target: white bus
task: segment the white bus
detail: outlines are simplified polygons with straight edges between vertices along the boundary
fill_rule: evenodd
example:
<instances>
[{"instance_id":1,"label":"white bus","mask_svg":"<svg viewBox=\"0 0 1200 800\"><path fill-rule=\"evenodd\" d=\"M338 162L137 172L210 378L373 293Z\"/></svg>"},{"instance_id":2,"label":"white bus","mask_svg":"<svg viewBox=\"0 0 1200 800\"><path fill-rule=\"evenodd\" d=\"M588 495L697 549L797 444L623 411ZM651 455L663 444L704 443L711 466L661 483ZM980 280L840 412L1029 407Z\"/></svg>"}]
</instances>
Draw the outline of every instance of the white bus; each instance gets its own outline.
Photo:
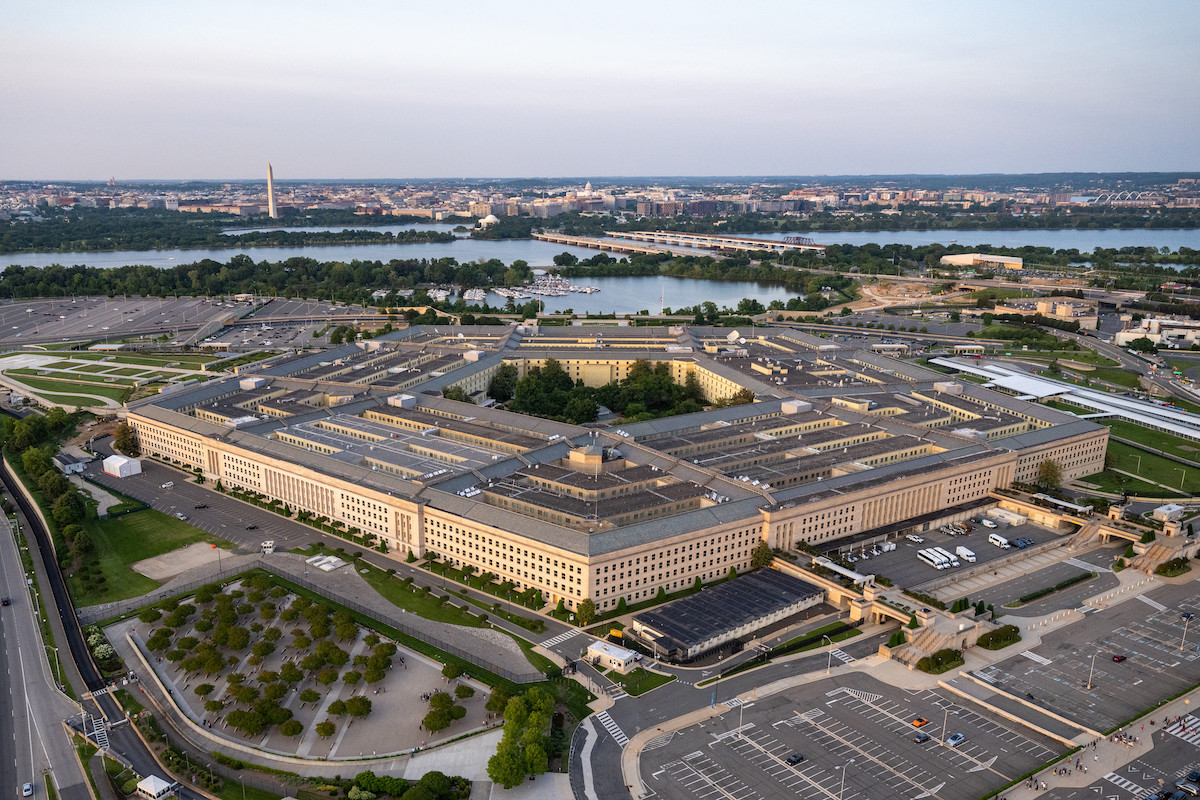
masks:
<instances>
[{"instance_id":1,"label":"white bus","mask_svg":"<svg viewBox=\"0 0 1200 800\"><path fill-rule=\"evenodd\" d=\"M919 559L928 565L940 570L945 569L949 567L949 562L939 554L930 550L922 550L917 553Z\"/></svg>"},{"instance_id":2,"label":"white bus","mask_svg":"<svg viewBox=\"0 0 1200 800\"><path fill-rule=\"evenodd\" d=\"M960 562L958 561L957 557L941 547L933 548L934 552L947 560L952 567L956 567L960 566Z\"/></svg>"}]
</instances>

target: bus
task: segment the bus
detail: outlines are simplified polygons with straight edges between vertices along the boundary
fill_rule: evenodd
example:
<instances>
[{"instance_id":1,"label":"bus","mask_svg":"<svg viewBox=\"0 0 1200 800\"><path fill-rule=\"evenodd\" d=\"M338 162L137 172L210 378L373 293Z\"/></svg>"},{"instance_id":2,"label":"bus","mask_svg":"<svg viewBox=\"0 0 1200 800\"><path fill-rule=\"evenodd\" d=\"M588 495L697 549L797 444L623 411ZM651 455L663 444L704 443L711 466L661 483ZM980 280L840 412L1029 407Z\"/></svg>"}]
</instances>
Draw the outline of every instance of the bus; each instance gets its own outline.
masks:
<instances>
[{"instance_id":1,"label":"bus","mask_svg":"<svg viewBox=\"0 0 1200 800\"><path fill-rule=\"evenodd\" d=\"M943 548L939 547L932 548L935 553L941 556L949 562L950 566L955 567L960 566L960 563L955 555L952 554Z\"/></svg>"},{"instance_id":2,"label":"bus","mask_svg":"<svg viewBox=\"0 0 1200 800\"><path fill-rule=\"evenodd\" d=\"M940 570L945 569L949 567L949 562L939 554L930 550L922 550L917 553L919 559L928 565Z\"/></svg>"}]
</instances>

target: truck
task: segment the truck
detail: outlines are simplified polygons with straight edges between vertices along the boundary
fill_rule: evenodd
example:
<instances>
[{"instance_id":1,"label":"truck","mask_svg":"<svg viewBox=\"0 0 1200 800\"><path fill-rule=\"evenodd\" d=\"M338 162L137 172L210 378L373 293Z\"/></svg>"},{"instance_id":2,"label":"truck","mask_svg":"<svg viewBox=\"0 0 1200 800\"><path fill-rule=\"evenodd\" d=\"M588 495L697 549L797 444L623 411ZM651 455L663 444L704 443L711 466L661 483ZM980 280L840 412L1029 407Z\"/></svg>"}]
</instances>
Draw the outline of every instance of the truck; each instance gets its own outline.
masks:
<instances>
[{"instance_id":1,"label":"truck","mask_svg":"<svg viewBox=\"0 0 1200 800\"><path fill-rule=\"evenodd\" d=\"M973 551L964 546L957 546L955 552L958 557L970 563L976 562L976 557Z\"/></svg>"},{"instance_id":2,"label":"truck","mask_svg":"<svg viewBox=\"0 0 1200 800\"><path fill-rule=\"evenodd\" d=\"M1011 546L1007 539L997 533L991 533L988 538L989 543L1002 549L1009 549Z\"/></svg>"},{"instance_id":3,"label":"truck","mask_svg":"<svg viewBox=\"0 0 1200 800\"><path fill-rule=\"evenodd\" d=\"M986 512L988 516L994 519L1002 521L1010 525L1020 525L1027 522L1027 517L1001 508L993 508Z\"/></svg>"}]
</instances>

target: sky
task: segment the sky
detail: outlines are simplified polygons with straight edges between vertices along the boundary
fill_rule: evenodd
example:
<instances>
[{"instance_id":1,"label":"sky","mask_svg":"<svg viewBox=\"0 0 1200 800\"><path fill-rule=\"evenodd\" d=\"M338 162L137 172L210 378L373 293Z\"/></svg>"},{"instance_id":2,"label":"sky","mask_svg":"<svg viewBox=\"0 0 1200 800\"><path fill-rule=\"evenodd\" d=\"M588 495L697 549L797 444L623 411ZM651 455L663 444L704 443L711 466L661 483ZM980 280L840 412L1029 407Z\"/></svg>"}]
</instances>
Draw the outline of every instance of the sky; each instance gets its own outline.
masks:
<instances>
[{"instance_id":1,"label":"sky","mask_svg":"<svg viewBox=\"0 0 1200 800\"><path fill-rule=\"evenodd\" d=\"M767 175L1200 170L1200 3L1192 1L823 2L736 0L564 2L312 2L297 0L185 3L62 0L55 3L8 3L0 21L0 180L254 179L272 162L276 178L581 177L660 175Z\"/></svg>"}]
</instances>

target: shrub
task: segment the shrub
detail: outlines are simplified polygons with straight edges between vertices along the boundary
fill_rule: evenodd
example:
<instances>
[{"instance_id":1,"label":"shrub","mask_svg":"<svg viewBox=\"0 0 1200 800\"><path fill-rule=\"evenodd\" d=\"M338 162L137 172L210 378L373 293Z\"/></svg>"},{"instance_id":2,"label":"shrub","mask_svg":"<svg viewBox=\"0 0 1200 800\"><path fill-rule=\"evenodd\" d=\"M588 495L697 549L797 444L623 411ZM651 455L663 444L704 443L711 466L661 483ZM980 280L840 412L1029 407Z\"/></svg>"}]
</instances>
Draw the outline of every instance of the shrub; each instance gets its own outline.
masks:
<instances>
[{"instance_id":1,"label":"shrub","mask_svg":"<svg viewBox=\"0 0 1200 800\"><path fill-rule=\"evenodd\" d=\"M960 666L965 663L962 655L959 651L952 649L944 649L921 659L917 662L917 669L932 674L939 674Z\"/></svg>"},{"instance_id":2,"label":"shrub","mask_svg":"<svg viewBox=\"0 0 1200 800\"><path fill-rule=\"evenodd\" d=\"M465 684L455 687L455 695L460 699L466 699L474 696L475 692L474 688Z\"/></svg>"},{"instance_id":3,"label":"shrub","mask_svg":"<svg viewBox=\"0 0 1200 800\"><path fill-rule=\"evenodd\" d=\"M978 639L978 645L990 650L996 650L1004 648L1021 640L1019 627L1015 625L1004 625L997 629L980 635Z\"/></svg>"}]
</instances>

